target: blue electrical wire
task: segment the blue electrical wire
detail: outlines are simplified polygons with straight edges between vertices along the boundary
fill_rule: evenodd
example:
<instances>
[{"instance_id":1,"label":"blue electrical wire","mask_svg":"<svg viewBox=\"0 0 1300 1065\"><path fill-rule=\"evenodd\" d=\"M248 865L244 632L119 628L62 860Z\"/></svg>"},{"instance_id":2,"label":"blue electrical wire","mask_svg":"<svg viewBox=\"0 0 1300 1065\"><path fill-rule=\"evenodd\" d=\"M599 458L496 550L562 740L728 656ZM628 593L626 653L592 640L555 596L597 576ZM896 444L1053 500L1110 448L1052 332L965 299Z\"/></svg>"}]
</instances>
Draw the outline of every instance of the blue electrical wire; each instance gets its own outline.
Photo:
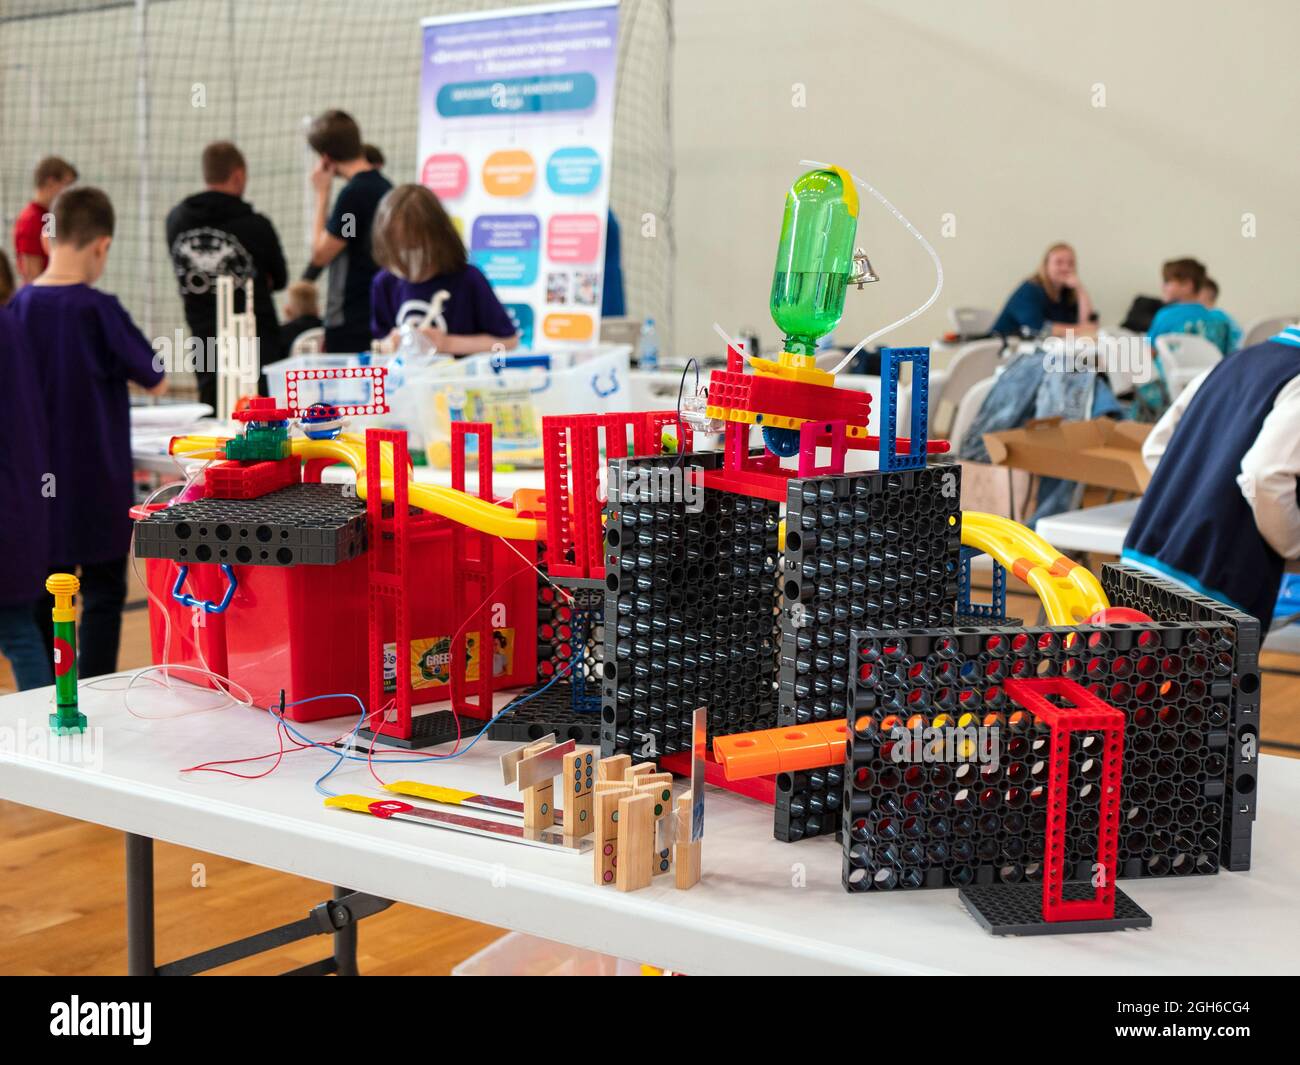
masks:
<instances>
[{"instance_id":1,"label":"blue electrical wire","mask_svg":"<svg viewBox=\"0 0 1300 1065\"><path fill-rule=\"evenodd\" d=\"M330 745L311 740L291 725L275 706L266 708L285 728L291 735L308 745L335 755L335 763L313 783L317 792L328 797L337 796L323 787L323 782L337 770L344 760L365 761L373 763L404 764L447 761L461 756L468 752L497 720L549 689L573 669L572 662L568 667L557 672L555 676L544 685L499 711L468 744L458 751L450 754L388 759L370 756L348 754L341 750L337 751ZM335 693L315 696L284 704L286 709L312 702L338 698L352 698L362 709L356 723L348 735L348 741L354 741L367 716L365 705L359 697L352 693Z\"/></svg>"}]
</instances>

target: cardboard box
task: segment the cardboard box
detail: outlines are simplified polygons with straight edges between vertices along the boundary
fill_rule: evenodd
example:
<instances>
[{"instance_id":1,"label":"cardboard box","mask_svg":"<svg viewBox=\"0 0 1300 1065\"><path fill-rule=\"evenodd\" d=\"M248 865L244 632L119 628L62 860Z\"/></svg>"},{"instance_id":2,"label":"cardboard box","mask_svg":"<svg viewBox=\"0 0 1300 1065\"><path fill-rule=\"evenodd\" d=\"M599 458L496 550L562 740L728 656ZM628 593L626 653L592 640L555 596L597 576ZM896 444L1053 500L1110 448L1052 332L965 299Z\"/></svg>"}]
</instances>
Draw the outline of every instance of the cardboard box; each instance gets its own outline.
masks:
<instances>
[{"instance_id":1,"label":"cardboard box","mask_svg":"<svg viewBox=\"0 0 1300 1065\"><path fill-rule=\"evenodd\" d=\"M1059 478L1133 494L1142 494L1150 479L1150 472L1142 459L1141 446L1152 426L1128 421L1118 421L1105 417L1084 421L1064 421L1056 417L1031 421L1022 428L984 435L984 441L993 464L1024 470L1037 475Z\"/></svg>"},{"instance_id":2,"label":"cardboard box","mask_svg":"<svg viewBox=\"0 0 1300 1065\"><path fill-rule=\"evenodd\" d=\"M962 509L999 515L1024 523L1034 508L1036 488L1031 474L1018 469L962 460L961 500Z\"/></svg>"}]
</instances>

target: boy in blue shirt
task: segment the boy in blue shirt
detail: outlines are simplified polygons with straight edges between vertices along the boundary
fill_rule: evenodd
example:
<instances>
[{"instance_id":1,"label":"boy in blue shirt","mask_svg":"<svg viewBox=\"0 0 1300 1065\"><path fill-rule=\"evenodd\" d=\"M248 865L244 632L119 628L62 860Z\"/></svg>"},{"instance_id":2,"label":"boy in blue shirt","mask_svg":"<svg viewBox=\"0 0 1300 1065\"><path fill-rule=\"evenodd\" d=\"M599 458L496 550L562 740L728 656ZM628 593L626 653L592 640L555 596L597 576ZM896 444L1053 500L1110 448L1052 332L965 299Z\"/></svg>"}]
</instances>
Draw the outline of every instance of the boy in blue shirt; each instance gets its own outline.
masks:
<instances>
[{"instance_id":1,"label":"boy in blue shirt","mask_svg":"<svg viewBox=\"0 0 1300 1065\"><path fill-rule=\"evenodd\" d=\"M1162 268L1162 294L1165 304L1154 316L1148 335L1152 343L1162 334L1194 334L1203 336L1216 346L1225 355L1231 351L1229 329L1222 314L1211 311L1199 301L1199 295L1207 280L1206 267L1197 260L1188 258L1165 262Z\"/></svg>"},{"instance_id":2,"label":"boy in blue shirt","mask_svg":"<svg viewBox=\"0 0 1300 1065\"><path fill-rule=\"evenodd\" d=\"M165 387L164 372L150 344L115 297L92 287L104 271L116 221L109 197L96 187L74 187L59 195L53 206L55 228L47 269L14 297L10 309L26 330L41 387L50 445L45 493L49 512L48 562L53 572L80 572L82 617L79 633L79 674L88 678L116 670L131 528L129 509L134 503L128 380L156 393ZM51 598L47 597L36 606L36 619L52 652Z\"/></svg>"},{"instance_id":3,"label":"boy in blue shirt","mask_svg":"<svg viewBox=\"0 0 1300 1065\"><path fill-rule=\"evenodd\" d=\"M1207 310L1211 319L1222 322L1228 331L1228 346L1226 354L1238 349L1242 338L1242 330L1234 318L1217 307L1220 289L1216 281L1208 276L1198 294L1198 300Z\"/></svg>"}]
</instances>

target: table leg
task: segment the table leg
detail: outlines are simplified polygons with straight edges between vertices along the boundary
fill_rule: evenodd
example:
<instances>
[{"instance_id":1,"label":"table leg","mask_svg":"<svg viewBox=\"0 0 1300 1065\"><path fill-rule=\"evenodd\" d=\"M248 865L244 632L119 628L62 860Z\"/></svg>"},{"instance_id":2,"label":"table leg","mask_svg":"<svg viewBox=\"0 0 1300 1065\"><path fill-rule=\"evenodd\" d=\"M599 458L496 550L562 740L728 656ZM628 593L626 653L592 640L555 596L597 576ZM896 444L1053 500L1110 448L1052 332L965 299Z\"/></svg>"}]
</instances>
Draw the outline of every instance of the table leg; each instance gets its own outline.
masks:
<instances>
[{"instance_id":1,"label":"table leg","mask_svg":"<svg viewBox=\"0 0 1300 1065\"><path fill-rule=\"evenodd\" d=\"M126 896L127 920L128 976L156 975L155 952L153 839L126 832Z\"/></svg>"},{"instance_id":2,"label":"table leg","mask_svg":"<svg viewBox=\"0 0 1300 1065\"><path fill-rule=\"evenodd\" d=\"M358 933L358 924L355 920L334 933L334 957L336 965L336 976L359 976L357 957ZM352 890L334 886L333 891L333 899L337 901L350 894Z\"/></svg>"}]
</instances>

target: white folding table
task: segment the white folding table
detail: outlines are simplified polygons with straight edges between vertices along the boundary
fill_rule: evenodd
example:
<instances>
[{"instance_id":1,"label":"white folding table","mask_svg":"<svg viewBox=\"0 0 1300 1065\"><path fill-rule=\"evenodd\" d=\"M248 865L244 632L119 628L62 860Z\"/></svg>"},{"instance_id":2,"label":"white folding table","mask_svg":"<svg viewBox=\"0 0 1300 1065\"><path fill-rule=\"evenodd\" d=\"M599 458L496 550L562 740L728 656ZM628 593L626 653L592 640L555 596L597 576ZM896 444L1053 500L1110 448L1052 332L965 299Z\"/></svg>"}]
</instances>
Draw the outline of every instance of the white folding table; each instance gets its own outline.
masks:
<instances>
[{"instance_id":1,"label":"white folding table","mask_svg":"<svg viewBox=\"0 0 1300 1065\"><path fill-rule=\"evenodd\" d=\"M51 692L47 689L0 697L0 797L128 832L128 912L134 925L136 971L152 972L151 841L157 839L308 878L641 962L695 974L935 973L1058 974L1294 973L1300 970L1300 908L1294 905L1294 885L1300 881L1300 762L1264 756L1252 872L1123 882L1124 890L1155 919L1151 930L997 939L980 930L951 889L847 895L842 889L839 840L823 837L789 845L772 839L772 808L709 787L701 884L679 892L665 876L648 889L627 894L592 884L591 859L328 809L311 785L333 760L320 751L289 754L276 772L255 782L179 770L205 760L242 757L276 750L273 722L265 712L235 708L167 720L141 720L129 715L118 692L86 690L81 705L95 731L82 764L69 760L70 741L51 742L46 728ZM378 767L386 780L411 779L504 795L497 758L509 745L482 740L463 757L442 763ZM381 794L362 763L349 763L326 782L334 790ZM301 726L312 738L327 739L350 727L352 718Z\"/></svg>"},{"instance_id":2,"label":"white folding table","mask_svg":"<svg viewBox=\"0 0 1300 1065\"><path fill-rule=\"evenodd\" d=\"M1136 513L1140 500L1136 498L1045 517L1038 522L1036 531L1057 549L1068 554L1072 552L1120 555L1128 529ZM1293 624L1273 629L1266 635L1262 649L1270 652L1300 654L1300 624ZM1286 568L1290 572L1300 572L1300 564L1291 561ZM1291 670L1276 670L1283 673Z\"/></svg>"}]
</instances>

